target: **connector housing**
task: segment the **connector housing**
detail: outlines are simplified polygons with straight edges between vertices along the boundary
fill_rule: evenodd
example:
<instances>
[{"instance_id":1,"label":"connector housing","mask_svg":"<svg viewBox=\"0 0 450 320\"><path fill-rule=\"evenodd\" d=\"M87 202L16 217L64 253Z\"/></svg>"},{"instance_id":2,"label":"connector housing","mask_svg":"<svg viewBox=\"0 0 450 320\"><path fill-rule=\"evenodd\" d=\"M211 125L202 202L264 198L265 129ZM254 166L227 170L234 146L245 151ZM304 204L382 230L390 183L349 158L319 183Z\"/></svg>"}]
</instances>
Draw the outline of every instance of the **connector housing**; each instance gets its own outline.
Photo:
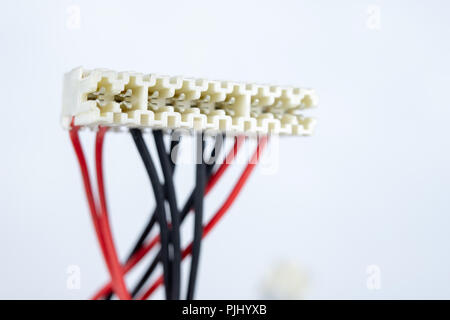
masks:
<instances>
[{"instance_id":1,"label":"connector housing","mask_svg":"<svg viewBox=\"0 0 450 320\"><path fill-rule=\"evenodd\" d=\"M66 74L64 78L62 124L65 128L69 128L73 117L74 125L93 127L99 125L119 127L162 128L174 129L181 128L200 130L212 129L235 134L271 134L294 135L310 135L315 125L313 118L303 116L300 111L317 106L318 99L313 89L220 81L165 76L132 72L117 72L105 69L85 70L79 67Z\"/></svg>"}]
</instances>

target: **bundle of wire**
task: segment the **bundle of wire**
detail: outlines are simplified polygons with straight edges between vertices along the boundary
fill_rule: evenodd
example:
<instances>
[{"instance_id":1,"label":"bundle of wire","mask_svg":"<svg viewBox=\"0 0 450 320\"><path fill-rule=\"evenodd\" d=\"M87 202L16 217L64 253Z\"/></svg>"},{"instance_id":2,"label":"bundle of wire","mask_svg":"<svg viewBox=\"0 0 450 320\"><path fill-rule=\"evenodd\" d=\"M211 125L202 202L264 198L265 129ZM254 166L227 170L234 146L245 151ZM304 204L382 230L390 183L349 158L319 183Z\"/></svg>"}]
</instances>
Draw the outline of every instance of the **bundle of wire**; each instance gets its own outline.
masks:
<instances>
[{"instance_id":1,"label":"bundle of wire","mask_svg":"<svg viewBox=\"0 0 450 320\"><path fill-rule=\"evenodd\" d=\"M203 200L223 175L236 156L245 140L245 136L236 136L234 145L220 165L216 161L218 154L223 147L223 143L215 143L207 163L203 158L203 133L196 133L197 160L195 167L195 186L181 209L179 209L174 183L175 164L170 158L179 141L172 141L167 151L164 139L164 132L160 130L152 130L164 182L161 182L153 158L140 129L134 128L130 129L131 136L142 159L150 181L156 206L148 222L125 261L121 263L117 253L111 229L105 192L103 172L103 143L108 127L99 127L96 135L95 152L95 160L98 198L94 194L86 160L78 133L79 127L72 124L69 134L80 166L85 191L97 239L111 279L91 299L111 299L115 294L120 299L148 299L159 286L164 285L165 298L170 300L185 299L190 300L194 299L200 259L201 243L229 209L241 191L258 161L261 153L268 142L267 136L259 137L256 149L236 183L222 205L207 223L203 223ZM127 288L125 277L140 261L159 245L159 250L139 280L131 290ZM190 211L194 212L193 240L186 248L181 248L180 227ZM181 294L181 261L191 255L191 260L186 295ZM163 273L154 282L148 285L150 277L161 263ZM159 228L159 235L147 240L156 224ZM169 213L165 212L168 205ZM218 138L216 142L224 140Z\"/></svg>"}]
</instances>

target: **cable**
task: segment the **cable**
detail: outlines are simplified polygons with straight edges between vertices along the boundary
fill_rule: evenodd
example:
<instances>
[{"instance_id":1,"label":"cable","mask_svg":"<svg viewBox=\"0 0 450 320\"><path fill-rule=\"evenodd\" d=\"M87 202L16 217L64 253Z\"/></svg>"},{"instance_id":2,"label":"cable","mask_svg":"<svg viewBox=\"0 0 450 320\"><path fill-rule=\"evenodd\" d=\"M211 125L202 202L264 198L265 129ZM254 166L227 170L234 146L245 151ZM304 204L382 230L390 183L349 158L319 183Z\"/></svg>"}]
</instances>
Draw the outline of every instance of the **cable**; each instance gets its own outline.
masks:
<instances>
[{"instance_id":1,"label":"cable","mask_svg":"<svg viewBox=\"0 0 450 320\"><path fill-rule=\"evenodd\" d=\"M160 253L155 257L145 273L144 274L133 289L132 292L132 296L135 297L139 291L143 286L156 268L158 260L160 259ZM207 174L209 175L213 169L214 165L216 161L216 154L218 154L220 149L223 147L223 143L219 144L215 143L215 145L211 153L209 162L213 162L207 167ZM193 202L195 191L195 187L190 196L186 202L182 210L181 219L182 223L187 214L193 206ZM181 264L181 248L180 250L180 266ZM216 139L216 143L217 141L220 139ZM201 149L203 151L203 145Z\"/></svg>"},{"instance_id":2,"label":"cable","mask_svg":"<svg viewBox=\"0 0 450 320\"><path fill-rule=\"evenodd\" d=\"M108 253L107 245L104 238L103 232L104 228L102 226L103 223L97 212L97 208L89 176L89 172L83 150L79 139L78 132L79 128L73 125L73 119L72 122L72 126L69 132L71 141L73 146L79 163L86 195L88 202L91 216L97 237L106 265L111 277L113 286L118 295L122 299L129 299L130 297L124 285L123 279L121 275L117 276L117 270L113 271L113 267L110 260L110 256Z\"/></svg>"},{"instance_id":3,"label":"cable","mask_svg":"<svg viewBox=\"0 0 450 320\"><path fill-rule=\"evenodd\" d=\"M187 294L187 300L193 300L195 290L195 286L198 272L199 261L200 255L202 234L203 228L202 229L203 211L203 200L205 185L205 166L203 158L203 136L200 132L197 136L197 150L196 173L196 184L194 196L194 227L192 255Z\"/></svg>"},{"instance_id":4,"label":"cable","mask_svg":"<svg viewBox=\"0 0 450 320\"><path fill-rule=\"evenodd\" d=\"M234 160L238 152L245 140L245 136L239 136L235 137L235 142L232 149L227 155L224 160L224 162L210 178L205 188L205 195L209 193L215 185L223 175L229 166Z\"/></svg>"},{"instance_id":5,"label":"cable","mask_svg":"<svg viewBox=\"0 0 450 320\"><path fill-rule=\"evenodd\" d=\"M135 255L127 262L123 268L123 274L127 273L143 259L150 250L160 243L160 238L157 234L152 240L137 251ZM90 300L97 300L107 295L111 294L112 284L113 283L109 282L100 289Z\"/></svg>"},{"instance_id":6,"label":"cable","mask_svg":"<svg viewBox=\"0 0 450 320\"><path fill-rule=\"evenodd\" d=\"M231 151L227 155L224 160L224 161L214 174L211 175L211 172L215 164L207 165L206 170L208 177L208 182L205 188L205 193L204 191L205 197L209 193L219 180L225 172L229 166L234 160L245 139L245 136L238 136L235 138L235 142ZM181 220L183 221L187 215L193 207L194 200L194 196L195 188L191 193L190 197L188 199L186 204L181 211Z\"/></svg>"},{"instance_id":7,"label":"cable","mask_svg":"<svg viewBox=\"0 0 450 320\"><path fill-rule=\"evenodd\" d=\"M234 202L241 191L257 163L262 152L267 143L268 139L267 136L262 136L259 140L256 150L248 162L248 163L237 182L228 196L226 200L220 208L203 228L203 238L206 237L215 226L223 217L228 210ZM160 276L139 299L141 300L145 300L163 283L163 278ZM186 258L192 252L193 244L192 242L182 251L182 259Z\"/></svg>"},{"instance_id":8,"label":"cable","mask_svg":"<svg viewBox=\"0 0 450 320\"><path fill-rule=\"evenodd\" d=\"M100 225L101 226L106 250L110 260L111 276L113 281L117 283L117 293L120 299L131 299L131 297L127 290L122 272L122 268L119 261L115 247L110 227L107 209L105 190L103 175L103 166L102 162L103 156L103 147L104 137L108 129L107 127L99 127L96 137L95 157L97 177L97 181L100 206L100 218L102 222Z\"/></svg>"},{"instance_id":9,"label":"cable","mask_svg":"<svg viewBox=\"0 0 450 320\"><path fill-rule=\"evenodd\" d=\"M88 169L87 164L81 144L79 139L78 132L79 128L74 126L73 125L69 133L70 137L77 159L79 163L81 175L82 175L83 183L90 211L91 217L99 244L106 263L109 264L109 260L106 257L106 251L101 230L99 223L99 219L97 214L95 200L93 195L92 186L90 181Z\"/></svg>"},{"instance_id":10,"label":"cable","mask_svg":"<svg viewBox=\"0 0 450 320\"><path fill-rule=\"evenodd\" d=\"M129 261L132 257L141 247L147 237L151 231L153 227L156 222L156 215L155 210L152 214L150 219L143 231L141 232L140 236L136 242L135 245L128 256L127 261ZM171 155L173 151L176 147L179 144L180 140L172 140L171 142L169 155ZM174 162L170 161L171 169L172 167L172 171L174 174L176 166Z\"/></svg>"},{"instance_id":11,"label":"cable","mask_svg":"<svg viewBox=\"0 0 450 320\"><path fill-rule=\"evenodd\" d=\"M141 233L140 236L136 242L127 259L128 262L131 258L141 247L148 235L151 231L156 221L155 217L155 213L154 211L148 223L144 229ZM212 163L207 165L207 176L210 176L216 162L216 157L217 151L223 147L223 142L217 146L212 150L209 162L213 161ZM193 193L189 196L187 202L188 200L189 205L186 203L181 212L181 215L188 213L192 206L193 200ZM169 155L170 160L172 160L171 156L181 140L177 140L171 140L170 150ZM170 161L173 173L175 172L176 166L174 162ZM222 140L216 138L216 142Z\"/></svg>"},{"instance_id":12,"label":"cable","mask_svg":"<svg viewBox=\"0 0 450 320\"><path fill-rule=\"evenodd\" d=\"M126 260L125 265L127 265L132 259L141 249L145 249L147 248L142 248L142 243L144 242L148 235L151 231L156 222L156 213L157 208L156 207L153 213L152 212L151 218L146 226L140 235L137 242L131 251L129 255ZM105 295L105 300L109 300L113 297L113 293L111 290ZM99 298L93 300L96 300L101 297L97 297Z\"/></svg>"},{"instance_id":13,"label":"cable","mask_svg":"<svg viewBox=\"0 0 450 320\"><path fill-rule=\"evenodd\" d=\"M165 206L164 191L159 179L158 175L149 151L143 138L140 129L129 129L141 157L153 188L157 208L156 213L156 219L158 222L160 229L161 247L163 268L164 274L165 293L168 300L171 296L170 291L170 279L169 277L170 273L169 269L170 265L169 258L169 232L166 217Z\"/></svg>"},{"instance_id":14,"label":"cable","mask_svg":"<svg viewBox=\"0 0 450 320\"><path fill-rule=\"evenodd\" d=\"M156 207L151 215L150 219L144 229L141 233L133 248L130 252L126 260L126 263L130 262L135 254L141 249L143 244L153 228L156 222L156 212L157 208ZM172 171L172 176L174 173L176 168L176 164L172 160L172 156L171 158L173 152L180 142L180 138L175 140L171 140L170 148L170 152L168 154L169 161L170 167ZM104 299L109 300L112 296L112 292L109 292ZM165 197L167 200L167 193L165 189ZM177 155L175 154L175 160ZM166 187L164 184L164 190ZM180 250L180 256L181 254L181 248Z\"/></svg>"},{"instance_id":15,"label":"cable","mask_svg":"<svg viewBox=\"0 0 450 320\"><path fill-rule=\"evenodd\" d=\"M181 280L180 276L181 270L181 255L180 232L180 216L178 208L174 184L173 177L173 170L169 156L166 151L164 143L163 132L162 130L154 130L153 134L159 157L164 177L164 183L165 193L169 204L171 219L171 226L170 241L173 247L173 252L171 269L171 298L177 300L180 298L180 290Z\"/></svg>"},{"instance_id":16,"label":"cable","mask_svg":"<svg viewBox=\"0 0 450 320\"><path fill-rule=\"evenodd\" d=\"M228 153L224 161L218 169L211 177L205 189L205 195L207 195L214 186L225 172L228 167L234 160L245 139L244 136L238 136L235 140L232 150ZM153 260L146 272L137 284L132 291L132 297L134 298L154 271L160 256L159 253ZM182 211L181 221L182 223L193 206L193 198L195 189L191 192L191 196L186 203ZM213 166L207 167L210 171ZM215 153L211 153L211 157L213 157Z\"/></svg>"},{"instance_id":17,"label":"cable","mask_svg":"<svg viewBox=\"0 0 450 320\"><path fill-rule=\"evenodd\" d=\"M242 136L237 136L232 149L227 155L224 162L220 165L218 169L210 178L205 190L205 196L209 193L219 180L229 166L233 161L243 143L245 138ZM159 241L159 236L156 236L153 240L137 251L133 256L126 264L124 268L124 273L129 272ZM187 215L192 208L194 190L192 191L191 196L187 201L181 212L181 222L185 219ZM111 283L107 283L92 297L93 301L98 299L111 291ZM140 288L152 273L150 272L147 277L147 272L141 280L142 284L139 286L140 282L134 289L133 292L141 290ZM207 171L211 173L214 164L207 166ZM219 146L223 148L223 145Z\"/></svg>"},{"instance_id":18,"label":"cable","mask_svg":"<svg viewBox=\"0 0 450 320\"><path fill-rule=\"evenodd\" d=\"M233 161L242 145L245 139L243 136L237 136L234 144L232 150L229 151L224 161L215 172L211 176L205 189L205 196L209 193L219 180ZM149 242L140 248L125 265L123 269L124 274L128 273L136 264L140 262L155 245L159 243L160 238L158 234ZM183 222L189 212L192 208L194 190L192 191L191 196L186 202L181 212L181 222ZM104 285L91 299L96 300L111 292L111 282ZM141 280L142 282L142 286L151 274L151 271L146 278L147 272ZM214 164L207 166L207 172L211 172L214 166ZM138 284L132 292L138 292L141 288ZM223 145L220 146L222 149ZM132 295L134 298L135 294Z\"/></svg>"},{"instance_id":19,"label":"cable","mask_svg":"<svg viewBox=\"0 0 450 320\"><path fill-rule=\"evenodd\" d=\"M139 292L145 284L148 279L154 271L160 261L161 257L161 251L159 251L152 261L151 263L141 278L138 282L133 289L131 293L133 298L137 296Z\"/></svg>"}]
</instances>

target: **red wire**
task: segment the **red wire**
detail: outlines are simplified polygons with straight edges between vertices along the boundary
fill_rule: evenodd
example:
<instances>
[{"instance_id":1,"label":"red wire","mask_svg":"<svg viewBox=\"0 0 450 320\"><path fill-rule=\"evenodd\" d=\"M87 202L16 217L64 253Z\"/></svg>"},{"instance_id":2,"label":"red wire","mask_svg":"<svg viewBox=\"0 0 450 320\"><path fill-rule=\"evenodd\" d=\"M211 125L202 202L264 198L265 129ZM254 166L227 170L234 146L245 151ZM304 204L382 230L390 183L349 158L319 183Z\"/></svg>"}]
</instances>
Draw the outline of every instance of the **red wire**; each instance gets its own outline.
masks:
<instances>
[{"instance_id":1,"label":"red wire","mask_svg":"<svg viewBox=\"0 0 450 320\"><path fill-rule=\"evenodd\" d=\"M69 132L72 143L79 163L86 195L88 201L91 217L95 230L96 235L106 264L109 271L112 277L112 267L110 259L110 255L108 254L107 243L105 242L103 222L101 218L98 214L99 209L97 207L89 176L89 172L87 164L81 144L79 139L78 132L79 128L73 125L72 121L72 127ZM118 287L115 284L114 288Z\"/></svg>"},{"instance_id":2,"label":"red wire","mask_svg":"<svg viewBox=\"0 0 450 320\"><path fill-rule=\"evenodd\" d=\"M73 126L69 132L71 141L79 163L80 169L82 176L83 182L92 220L97 238L103 255L108 266L109 262L106 258L107 256L104 242L99 220L97 213L97 210L90 181L88 169L86 161L81 145L79 138L78 133L79 128Z\"/></svg>"},{"instance_id":3,"label":"red wire","mask_svg":"<svg viewBox=\"0 0 450 320\"><path fill-rule=\"evenodd\" d=\"M246 137L242 136L237 136L233 148L227 155L225 159L225 160L218 169L210 178L205 188L205 195L207 195L214 186L219 180L225 172L228 167L234 160L234 159L242 145Z\"/></svg>"},{"instance_id":4,"label":"red wire","mask_svg":"<svg viewBox=\"0 0 450 320\"><path fill-rule=\"evenodd\" d=\"M221 207L204 227L203 232L202 238L206 237L208 234L220 220L228 210L236 199L249 177L254 168L259 160L259 156L267 143L268 137L262 137L259 141L257 148L255 152L252 156L243 172L226 200ZM146 300L163 282L163 278L161 275L149 288L140 298L140 300ZM182 251L182 260L190 254L191 254L192 248L192 242Z\"/></svg>"},{"instance_id":5,"label":"red wire","mask_svg":"<svg viewBox=\"0 0 450 320\"><path fill-rule=\"evenodd\" d=\"M129 272L142 258L144 258L147 253L159 243L160 239L159 235L154 238L147 244L139 249L125 265L123 268L123 273L125 274ZM109 282L102 287L91 299L92 300L97 300L104 296L105 296L111 292L112 287L112 283L110 282Z\"/></svg>"},{"instance_id":6,"label":"red wire","mask_svg":"<svg viewBox=\"0 0 450 320\"><path fill-rule=\"evenodd\" d=\"M96 137L96 143L95 154L97 177L98 190L100 203L100 217L102 232L105 244L106 251L109 257L111 278L116 292L120 299L130 300L131 296L126 287L124 279L121 265L119 261L113 239L108 216L105 191L103 175L103 167L102 163L103 153L103 145L105 133L109 129L106 127L99 127Z\"/></svg>"},{"instance_id":7,"label":"red wire","mask_svg":"<svg viewBox=\"0 0 450 320\"><path fill-rule=\"evenodd\" d=\"M233 161L235 157L242 145L245 139L245 136L237 136L232 150L228 153L224 162L220 166L216 172L211 176L205 189L205 196L209 193L219 180ZM150 242L139 249L125 265L122 270L123 274L128 273L157 243L158 245L160 239L159 236L155 236ZM113 283L109 282L102 287L91 299L96 300L110 293Z\"/></svg>"}]
</instances>

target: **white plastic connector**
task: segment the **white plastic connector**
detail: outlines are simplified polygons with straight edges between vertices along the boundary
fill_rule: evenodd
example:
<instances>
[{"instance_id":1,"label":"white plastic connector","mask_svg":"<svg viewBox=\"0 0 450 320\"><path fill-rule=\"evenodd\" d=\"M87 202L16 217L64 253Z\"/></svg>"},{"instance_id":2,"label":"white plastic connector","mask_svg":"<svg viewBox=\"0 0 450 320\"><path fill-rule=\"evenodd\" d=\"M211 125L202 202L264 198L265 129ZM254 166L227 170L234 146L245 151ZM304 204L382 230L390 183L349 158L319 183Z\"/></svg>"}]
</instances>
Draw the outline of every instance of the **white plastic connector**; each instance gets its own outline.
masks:
<instances>
[{"instance_id":1,"label":"white plastic connector","mask_svg":"<svg viewBox=\"0 0 450 320\"><path fill-rule=\"evenodd\" d=\"M311 135L316 121L312 118L303 116L299 111L317 106L318 99L314 91L310 89L253 84L162 76L152 74L148 75L132 72L117 72L103 69L85 70L79 67L66 74L64 78L62 124L66 128L70 128L72 118L77 126L94 126L101 125L119 127L164 128L182 128L200 130L211 129L238 134L255 134Z\"/></svg>"}]
</instances>

